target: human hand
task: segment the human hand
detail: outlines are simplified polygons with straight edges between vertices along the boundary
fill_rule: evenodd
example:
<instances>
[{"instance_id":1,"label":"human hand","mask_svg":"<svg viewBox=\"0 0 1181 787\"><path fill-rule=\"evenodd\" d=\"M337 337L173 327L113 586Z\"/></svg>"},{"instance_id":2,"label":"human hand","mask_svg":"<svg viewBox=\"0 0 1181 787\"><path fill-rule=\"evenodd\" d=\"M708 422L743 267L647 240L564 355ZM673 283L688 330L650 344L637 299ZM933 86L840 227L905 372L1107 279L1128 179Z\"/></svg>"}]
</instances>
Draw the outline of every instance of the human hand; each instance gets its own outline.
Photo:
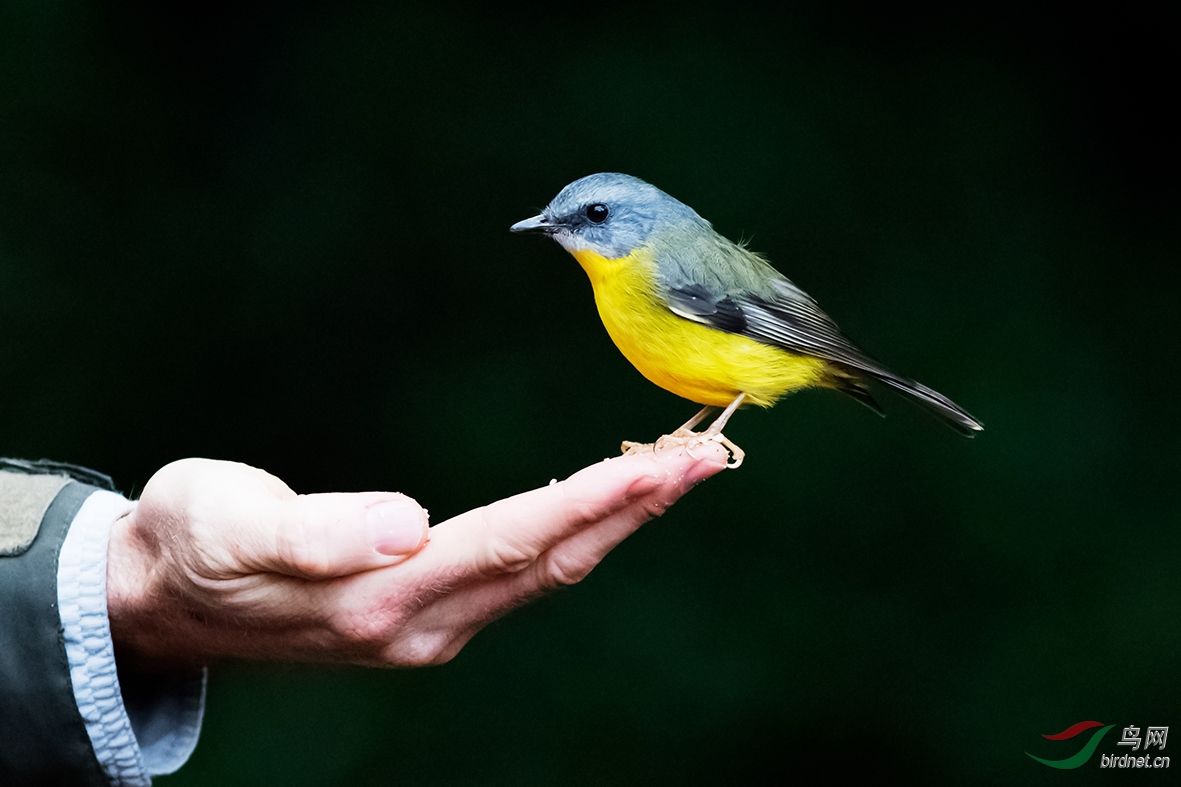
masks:
<instances>
[{"instance_id":1,"label":"human hand","mask_svg":"<svg viewBox=\"0 0 1181 787\"><path fill-rule=\"evenodd\" d=\"M724 468L728 454L716 443L697 448L698 459L681 452L615 457L580 471L564 481L492 503L427 529L427 513L409 497L388 492L298 495L273 475L243 464L190 458L163 467L148 483L135 509L113 525L108 556L108 611L119 657L145 670L199 663L222 657L339 662L376 666L419 666L447 662L487 623L548 590L581 581L613 547L700 482Z\"/></svg>"}]
</instances>

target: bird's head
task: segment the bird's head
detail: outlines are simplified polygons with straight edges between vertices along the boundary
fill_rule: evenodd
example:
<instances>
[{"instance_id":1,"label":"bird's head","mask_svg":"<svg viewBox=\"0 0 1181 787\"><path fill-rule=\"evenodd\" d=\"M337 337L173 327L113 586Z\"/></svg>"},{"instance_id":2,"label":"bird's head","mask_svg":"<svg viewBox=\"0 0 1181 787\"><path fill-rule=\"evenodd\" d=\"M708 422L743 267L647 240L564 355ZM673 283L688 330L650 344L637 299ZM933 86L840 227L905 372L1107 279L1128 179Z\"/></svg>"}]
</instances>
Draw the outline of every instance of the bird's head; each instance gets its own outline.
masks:
<instances>
[{"instance_id":1,"label":"bird's head","mask_svg":"<svg viewBox=\"0 0 1181 787\"><path fill-rule=\"evenodd\" d=\"M551 236L569 252L589 250L609 259L618 259L647 244L654 235L666 230L709 228L709 224L689 207L662 191L640 179L620 173L600 173L584 177L567 185L540 214L512 225L512 232L538 232Z\"/></svg>"}]
</instances>

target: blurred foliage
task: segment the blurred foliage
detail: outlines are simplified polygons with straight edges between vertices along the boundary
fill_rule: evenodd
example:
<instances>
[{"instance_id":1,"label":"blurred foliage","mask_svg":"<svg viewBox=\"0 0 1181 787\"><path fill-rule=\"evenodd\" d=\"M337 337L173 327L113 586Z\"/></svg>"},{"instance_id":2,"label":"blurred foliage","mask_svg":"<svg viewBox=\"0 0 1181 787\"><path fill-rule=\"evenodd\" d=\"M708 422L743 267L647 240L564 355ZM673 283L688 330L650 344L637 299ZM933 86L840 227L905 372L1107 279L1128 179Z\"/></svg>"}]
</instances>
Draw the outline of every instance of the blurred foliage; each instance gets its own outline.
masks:
<instances>
[{"instance_id":1,"label":"blurred foliage","mask_svg":"<svg viewBox=\"0 0 1181 787\"><path fill-rule=\"evenodd\" d=\"M1181 724L1178 445L1176 421L1177 200L1166 53L1176 51L1177 11L911 7L810 4L758 11L728 4L417 5L312 2L245 5L23 2L0 11L0 453L60 458L104 469L134 494L161 464L189 454L239 460L270 469L300 491L401 489L429 507L435 520L563 476L616 451L621 439L654 439L697 409L644 381L609 343L578 265L553 244L506 233L575 177L608 169L639 175L692 205L728 236L749 238L877 357L958 400L988 426L968 442L896 398L885 421L827 391L797 394L769 412L743 412L726 432L748 451L748 464L707 484L620 549L584 583L494 624L445 668L400 672L252 665L215 666L202 742L190 764L159 784L708 784L833 771L910 784L1037 782L1058 776L1023 755L1068 756L1039 738L1086 718L1121 725Z\"/></svg>"}]
</instances>

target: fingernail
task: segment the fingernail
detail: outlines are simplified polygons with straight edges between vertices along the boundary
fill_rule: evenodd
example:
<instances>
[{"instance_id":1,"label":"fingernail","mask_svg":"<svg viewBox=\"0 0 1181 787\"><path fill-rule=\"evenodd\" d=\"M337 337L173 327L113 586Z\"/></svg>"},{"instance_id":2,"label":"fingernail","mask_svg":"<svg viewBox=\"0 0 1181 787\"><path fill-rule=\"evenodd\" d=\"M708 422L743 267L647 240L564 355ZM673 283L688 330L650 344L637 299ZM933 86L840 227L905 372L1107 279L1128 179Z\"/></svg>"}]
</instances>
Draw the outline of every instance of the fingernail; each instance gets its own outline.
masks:
<instances>
[{"instance_id":1,"label":"fingernail","mask_svg":"<svg viewBox=\"0 0 1181 787\"><path fill-rule=\"evenodd\" d=\"M384 555L396 555L409 554L416 550L423 541L427 530L427 522L424 510L414 502L406 497L372 505L367 512L367 524L370 541L376 551Z\"/></svg>"}]
</instances>

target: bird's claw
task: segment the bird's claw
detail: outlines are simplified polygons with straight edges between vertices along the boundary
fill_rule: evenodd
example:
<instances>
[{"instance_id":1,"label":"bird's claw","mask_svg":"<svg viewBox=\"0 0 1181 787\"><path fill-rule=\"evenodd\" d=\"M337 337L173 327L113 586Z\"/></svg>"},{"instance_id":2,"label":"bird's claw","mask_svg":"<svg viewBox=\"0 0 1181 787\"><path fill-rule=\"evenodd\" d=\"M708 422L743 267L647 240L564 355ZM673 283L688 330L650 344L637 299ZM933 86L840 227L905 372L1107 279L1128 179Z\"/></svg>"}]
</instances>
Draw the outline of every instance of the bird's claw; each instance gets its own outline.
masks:
<instances>
[{"instance_id":1,"label":"bird's claw","mask_svg":"<svg viewBox=\"0 0 1181 787\"><path fill-rule=\"evenodd\" d=\"M660 436L654 443L642 443L631 441L624 441L621 445L621 450L624 455L636 455L644 453L660 453L672 449L685 450L692 458L698 458L692 450L708 443L719 443L727 449L730 459L725 466L729 469L737 469L744 462L745 452L720 432L711 433L711 429L701 433L679 428L674 434Z\"/></svg>"},{"instance_id":2,"label":"bird's claw","mask_svg":"<svg viewBox=\"0 0 1181 787\"><path fill-rule=\"evenodd\" d=\"M621 450L626 456L650 452L655 453L672 448L684 449L694 459L699 458L693 453L693 449L706 443L715 442L724 446L730 454L730 460L726 464L726 468L733 469L740 467L745 457L745 452L739 447L723 435L721 431L730 417L745 398L745 394L739 394L726 408L707 430L695 433L692 428L702 422L715 408L707 405L695 416L672 433L661 437L653 443L641 443L626 441L622 443Z\"/></svg>"}]
</instances>

